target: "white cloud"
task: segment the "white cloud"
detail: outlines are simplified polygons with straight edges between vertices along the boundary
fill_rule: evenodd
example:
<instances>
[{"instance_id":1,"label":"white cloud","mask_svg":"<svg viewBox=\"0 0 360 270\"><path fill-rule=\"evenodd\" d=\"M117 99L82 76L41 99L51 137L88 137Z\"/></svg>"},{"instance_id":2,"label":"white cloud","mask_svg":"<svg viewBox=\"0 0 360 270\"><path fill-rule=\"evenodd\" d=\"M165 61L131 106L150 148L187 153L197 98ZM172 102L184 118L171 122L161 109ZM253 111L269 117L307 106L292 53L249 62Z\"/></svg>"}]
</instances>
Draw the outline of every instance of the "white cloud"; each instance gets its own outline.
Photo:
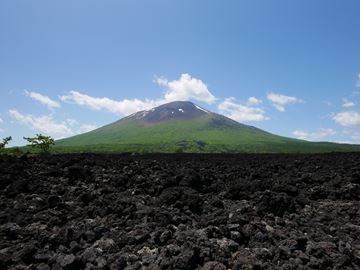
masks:
<instances>
[{"instance_id":1,"label":"white cloud","mask_svg":"<svg viewBox=\"0 0 360 270\"><path fill-rule=\"evenodd\" d=\"M350 126L356 126L360 125L360 115L358 112L352 111L344 111L346 112L341 112L336 114L333 116L333 120L337 123L343 126L349 127Z\"/></svg>"},{"instance_id":2,"label":"white cloud","mask_svg":"<svg viewBox=\"0 0 360 270\"><path fill-rule=\"evenodd\" d=\"M45 115L45 116L36 117L32 115L26 115L22 114L16 110L14 109L9 110L9 115L18 121L18 122L46 135L50 135L57 139L69 136L74 135L74 132L70 128L66 126L66 123L62 122L61 123L57 122L50 116Z\"/></svg>"},{"instance_id":3,"label":"white cloud","mask_svg":"<svg viewBox=\"0 0 360 270\"><path fill-rule=\"evenodd\" d=\"M353 102L348 100L345 98L343 100L342 107L346 108L350 108L355 106L357 104Z\"/></svg>"},{"instance_id":4,"label":"white cloud","mask_svg":"<svg viewBox=\"0 0 360 270\"><path fill-rule=\"evenodd\" d=\"M5 130L0 128L0 132L4 132Z\"/></svg>"},{"instance_id":5,"label":"white cloud","mask_svg":"<svg viewBox=\"0 0 360 270\"><path fill-rule=\"evenodd\" d=\"M74 126L79 124L77 120L68 118L68 119L65 120L66 123L71 126Z\"/></svg>"},{"instance_id":6,"label":"white cloud","mask_svg":"<svg viewBox=\"0 0 360 270\"><path fill-rule=\"evenodd\" d=\"M160 105L159 101L151 100L147 100L143 101L138 99L133 99L131 100L125 99L121 101L110 99L106 97L98 98L99 97L94 97L81 93L77 91L72 91L67 95L61 96L60 98L62 101L72 103L72 102L82 106L84 106L94 110L104 110L119 115L126 115L142 110L146 110L158 105Z\"/></svg>"},{"instance_id":7,"label":"white cloud","mask_svg":"<svg viewBox=\"0 0 360 270\"><path fill-rule=\"evenodd\" d=\"M1 117L0 119L0 123L3 123L3 119Z\"/></svg>"},{"instance_id":8,"label":"white cloud","mask_svg":"<svg viewBox=\"0 0 360 270\"><path fill-rule=\"evenodd\" d=\"M258 99L255 97L249 97L247 103L247 104L251 106L252 105L260 105L262 102L262 100Z\"/></svg>"},{"instance_id":9,"label":"white cloud","mask_svg":"<svg viewBox=\"0 0 360 270\"><path fill-rule=\"evenodd\" d=\"M357 87L360 87L360 73L358 74Z\"/></svg>"},{"instance_id":10,"label":"white cloud","mask_svg":"<svg viewBox=\"0 0 360 270\"><path fill-rule=\"evenodd\" d=\"M335 135L336 133L336 131L332 129L328 128L329 129L321 129L315 132L308 132L300 130L296 130L292 133L296 138L305 140L314 141L320 141L329 136Z\"/></svg>"},{"instance_id":11,"label":"white cloud","mask_svg":"<svg viewBox=\"0 0 360 270\"><path fill-rule=\"evenodd\" d=\"M254 107L248 106L243 105L236 102L235 98L231 97L226 99L218 105L219 112L232 119L240 122L257 121L261 121L268 120L269 118L265 116L265 112L262 109Z\"/></svg>"},{"instance_id":12,"label":"white cloud","mask_svg":"<svg viewBox=\"0 0 360 270\"><path fill-rule=\"evenodd\" d=\"M350 129L345 129L341 132L345 135L351 138L351 140L348 140L347 143L351 143L352 144L356 143L356 144L360 143L360 132L358 131L357 131Z\"/></svg>"},{"instance_id":13,"label":"white cloud","mask_svg":"<svg viewBox=\"0 0 360 270\"><path fill-rule=\"evenodd\" d=\"M164 87L167 91L165 94L164 98L166 102L181 100L186 100L193 99L199 101L205 102L211 104L216 101L215 95L212 95L207 86L201 79L197 79L186 73L183 73L178 80L169 81L165 78L157 78L156 81L160 86Z\"/></svg>"},{"instance_id":14,"label":"white cloud","mask_svg":"<svg viewBox=\"0 0 360 270\"><path fill-rule=\"evenodd\" d=\"M273 105L278 111L283 112L285 111L285 106L292 103L300 103L304 102L302 100L297 98L297 97L292 96L288 96L280 94L274 93L269 93L267 96L267 98Z\"/></svg>"},{"instance_id":15,"label":"white cloud","mask_svg":"<svg viewBox=\"0 0 360 270\"><path fill-rule=\"evenodd\" d=\"M78 133L85 133L93 130L97 128L97 126L88 124L83 124L85 125L81 125L78 131Z\"/></svg>"},{"instance_id":16,"label":"white cloud","mask_svg":"<svg viewBox=\"0 0 360 270\"><path fill-rule=\"evenodd\" d=\"M40 102L41 103L45 105L50 109L55 108L60 108L61 106L59 103L49 98L49 97L36 92L30 92L26 90L24 90L26 96L28 96L33 99Z\"/></svg>"},{"instance_id":17,"label":"white cloud","mask_svg":"<svg viewBox=\"0 0 360 270\"><path fill-rule=\"evenodd\" d=\"M120 116L128 115L142 110L146 110L164 103L179 100L187 100L192 99L209 103L213 103L216 99L210 92L205 84L200 80L192 77L188 74L182 74L179 80L168 81L166 78L157 78L155 82L166 89L163 98L154 100L150 99L141 100L139 99L132 99L116 100L105 97L95 97L84 94L77 91L71 91L66 95L60 96L60 99L65 102L77 104L95 110L102 110L110 112Z\"/></svg>"},{"instance_id":18,"label":"white cloud","mask_svg":"<svg viewBox=\"0 0 360 270\"><path fill-rule=\"evenodd\" d=\"M86 132L88 132L97 128L95 125L85 124L80 125L77 120L71 119L66 119L65 121L59 122L55 121L51 115L47 115L36 117L32 115L25 115L21 113L15 109L9 110L10 116L14 118L18 122L38 132L43 133L46 135L54 137L55 139L59 139L67 137Z\"/></svg>"},{"instance_id":19,"label":"white cloud","mask_svg":"<svg viewBox=\"0 0 360 270\"><path fill-rule=\"evenodd\" d=\"M360 134L359 132L355 132L351 134L352 143L360 143Z\"/></svg>"}]
</instances>

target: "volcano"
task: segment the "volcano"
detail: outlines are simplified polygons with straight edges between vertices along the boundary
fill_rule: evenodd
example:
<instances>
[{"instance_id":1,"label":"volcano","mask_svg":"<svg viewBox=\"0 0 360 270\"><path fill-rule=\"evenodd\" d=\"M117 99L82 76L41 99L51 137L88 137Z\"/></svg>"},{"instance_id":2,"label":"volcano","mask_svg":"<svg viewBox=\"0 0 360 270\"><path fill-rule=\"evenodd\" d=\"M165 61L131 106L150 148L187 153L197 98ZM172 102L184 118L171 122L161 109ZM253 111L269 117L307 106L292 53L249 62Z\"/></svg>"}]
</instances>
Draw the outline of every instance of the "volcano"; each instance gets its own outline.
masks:
<instances>
[{"instance_id":1,"label":"volcano","mask_svg":"<svg viewBox=\"0 0 360 270\"><path fill-rule=\"evenodd\" d=\"M224 116L210 111L188 101L176 101L155 107L149 110L140 111L123 118L118 121L89 132L57 141L53 151L64 152L172 152L229 153L236 152L278 153L349 151L360 151L360 146L325 142L311 142L275 135L255 127L243 124Z\"/></svg>"},{"instance_id":2,"label":"volcano","mask_svg":"<svg viewBox=\"0 0 360 270\"><path fill-rule=\"evenodd\" d=\"M168 103L154 108L150 110L141 111L131 115L126 118L130 119L134 119L134 120L144 124L157 124L163 122L174 120L189 120L206 115L207 114L212 114L211 112L204 109L196 105L191 102L183 101L176 101L174 102Z\"/></svg>"}]
</instances>

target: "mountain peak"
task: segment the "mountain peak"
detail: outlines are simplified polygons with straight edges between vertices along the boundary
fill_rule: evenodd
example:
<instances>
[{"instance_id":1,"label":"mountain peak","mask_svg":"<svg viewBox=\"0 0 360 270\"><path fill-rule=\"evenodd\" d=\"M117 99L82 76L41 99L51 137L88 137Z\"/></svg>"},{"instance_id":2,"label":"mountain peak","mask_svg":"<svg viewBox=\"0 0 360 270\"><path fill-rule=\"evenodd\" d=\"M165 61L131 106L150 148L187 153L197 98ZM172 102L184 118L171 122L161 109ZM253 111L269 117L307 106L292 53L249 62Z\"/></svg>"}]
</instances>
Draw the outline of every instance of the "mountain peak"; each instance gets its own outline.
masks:
<instances>
[{"instance_id":1,"label":"mountain peak","mask_svg":"<svg viewBox=\"0 0 360 270\"><path fill-rule=\"evenodd\" d=\"M132 119L141 122L145 124L154 124L159 123L164 121L175 120L183 120L192 119L207 114L211 114L211 112L189 101L172 101L174 102L167 103L153 108L149 110L146 110L135 113L127 117L127 119Z\"/></svg>"},{"instance_id":2,"label":"mountain peak","mask_svg":"<svg viewBox=\"0 0 360 270\"><path fill-rule=\"evenodd\" d=\"M83 149L87 151L142 152L174 152L178 149L187 152L257 152L283 153L288 152L304 152L353 151L360 151L360 146L334 144L328 143L314 143L275 135L254 127L239 123L225 116L208 111L188 101L176 101L155 107L149 110L141 111L115 122L92 131L55 142L56 146L67 151L78 151Z\"/></svg>"}]
</instances>

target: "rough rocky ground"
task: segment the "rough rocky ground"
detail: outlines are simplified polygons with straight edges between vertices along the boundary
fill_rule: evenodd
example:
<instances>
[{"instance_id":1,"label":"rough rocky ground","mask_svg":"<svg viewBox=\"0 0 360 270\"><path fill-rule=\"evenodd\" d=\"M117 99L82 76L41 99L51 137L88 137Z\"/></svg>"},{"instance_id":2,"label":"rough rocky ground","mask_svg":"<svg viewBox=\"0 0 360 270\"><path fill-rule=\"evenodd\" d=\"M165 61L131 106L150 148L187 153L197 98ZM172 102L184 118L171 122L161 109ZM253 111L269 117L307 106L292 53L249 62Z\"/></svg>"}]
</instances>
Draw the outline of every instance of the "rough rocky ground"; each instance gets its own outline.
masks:
<instances>
[{"instance_id":1,"label":"rough rocky ground","mask_svg":"<svg viewBox=\"0 0 360 270\"><path fill-rule=\"evenodd\" d=\"M0 269L204 269L208 270L249 269L360 269L360 154L290 155L153 155L140 156L120 155L92 155L84 154L37 157L0 157Z\"/></svg>"}]
</instances>

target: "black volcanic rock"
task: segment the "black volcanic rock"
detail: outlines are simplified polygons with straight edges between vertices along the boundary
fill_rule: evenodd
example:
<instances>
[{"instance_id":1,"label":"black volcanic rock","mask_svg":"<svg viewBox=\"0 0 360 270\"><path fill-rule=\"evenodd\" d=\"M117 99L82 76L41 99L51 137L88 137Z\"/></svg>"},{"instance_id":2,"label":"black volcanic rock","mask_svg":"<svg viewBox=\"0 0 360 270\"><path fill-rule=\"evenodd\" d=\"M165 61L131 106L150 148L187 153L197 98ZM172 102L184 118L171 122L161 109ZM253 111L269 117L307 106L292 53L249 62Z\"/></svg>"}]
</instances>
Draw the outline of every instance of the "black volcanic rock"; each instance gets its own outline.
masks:
<instances>
[{"instance_id":1,"label":"black volcanic rock","mask_svg":"<svg viewBox=\"0 0 360 270\"><path fill-rule=\"evenodd\" d=\"M142 111L135 113L127 118L133 119L137 119L136 120L145 124L155 124L166 121L173 120L187 120L195 118L206 114L210 114L210 112L198 106L191 102L187 101L174 101L176 102L171 102L154 108L150 110Z\"/></svg>"},{"instance_id":2,"label":"black volcanic rock","mask_svg":"<svg viewBox=\"0 0 360 270\"><path fill-rule=\"evenodd\" d=\"M0 171L7 177L0 177L0 269L189 269L193 270L256 269L345 269L360 269L360 218L359 185L356 181L360 154L293 155L101 155L82 154L76 155L33 156L25 160L13 157L0 156Z\"/></svg>"}]
</instances>

